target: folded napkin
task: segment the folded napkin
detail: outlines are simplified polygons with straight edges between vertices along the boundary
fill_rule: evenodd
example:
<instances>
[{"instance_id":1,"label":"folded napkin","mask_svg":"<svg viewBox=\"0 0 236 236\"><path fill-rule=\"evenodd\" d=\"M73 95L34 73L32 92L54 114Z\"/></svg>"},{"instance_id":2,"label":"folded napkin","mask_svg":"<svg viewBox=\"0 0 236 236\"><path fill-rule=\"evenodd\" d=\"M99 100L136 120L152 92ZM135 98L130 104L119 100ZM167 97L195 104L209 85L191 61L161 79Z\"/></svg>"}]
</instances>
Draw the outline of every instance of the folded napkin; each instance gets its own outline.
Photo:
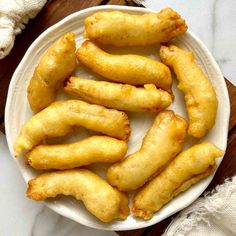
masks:
<instances>
[{"instance_id":1,"label":"folded napkin","mask_svg":"<svg viewBox=\"0 0 236 236\"><path fill-rule=\"evenodd\" d=\"M181 212L171 223L168 227L163 236L200 236L198 235L206 236L236 236L236 175L232 178L226 180L224 184L217 186L211 193L207 193L204 198L200 198L196 201L190 206Z\"/></svg>"},{"instance_id":2,"label":"folded napkin","mask_svg":"<svg viewBox=\"0 0 236 236\"><path fill-rule=\"evenodd\" d=\"M0 3L0 59L4 58L5 56L9 54L14 44L15 36L21 32L25 28L25 24L27 24L30 19L35 17L45 4L47 0L1 0Z\"/></svg>"}]
</instances>

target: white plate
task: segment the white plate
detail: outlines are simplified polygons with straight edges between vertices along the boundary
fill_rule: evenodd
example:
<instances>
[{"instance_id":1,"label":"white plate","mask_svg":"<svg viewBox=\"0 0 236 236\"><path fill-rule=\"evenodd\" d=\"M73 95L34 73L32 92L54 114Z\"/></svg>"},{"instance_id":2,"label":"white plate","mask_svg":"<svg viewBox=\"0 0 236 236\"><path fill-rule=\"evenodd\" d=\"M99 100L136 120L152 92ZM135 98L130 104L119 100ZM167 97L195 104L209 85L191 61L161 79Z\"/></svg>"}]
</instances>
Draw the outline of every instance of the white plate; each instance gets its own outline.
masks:
<instances>
[{"instance_id":1,"label":"white plate","mask_svg":"<svg viewBox=\"0 0 236 236\"><path fill-rule=\"evenodd\" d=\"M77 48L83 40L83 23L85 18L98 11L103 11L118 10L135 14L142 14L152 11L144 8L117 6L100 6L83 10L70 15L48 29L39 36L30 47L13 75L10 85L7 100L5 115L5 120L7 139L11 154L13 155L13 142L19 132L21 125L27 121L33 114L30 109L27 99L27 95L26 90L34 69L43 53L55 40L68 31L72 31L76 33ZM135 218L131 215L124 221L115 221L109 224L102 223L93 216L84 208L83 204L69 197L59 197L54 200L44 203L49 207L60 214L76 221L84 225L95 228L109 230L128 230L146 227L154 224L164 219L191 204L206 188L214 176L211 175L188 190L177 197L155 214L151 220L147 221L140 220ZM228 92L224 79L214 59L202 42L189 31L182 36L172 41L182 48L194 51L195 56L198 63L205 72L211 81L217 93L219 104L215 126L207 135L203 140L207 140L212 142L222 149L226 150L229 117L230 111ZM139 149L143 136L152 123L155 114L139 113L129 113L132 129L132 133L129 144L129 154ZM158 58L157 53L158 48L155 46L144 49L138 48L119 49L109 48L108 50L114 53L123 53L130 52L145 55L154 58ZM186 117L186 113L182 94L176 88L176 81L173 88L175 96L175 100L169 109L172 109L178 114ZM15 159L26 182L36 176L39 172L32 169L24 163L23 156ZM82 129L78 129L77 132L64 138L55 139L51 142L70 142L73 140L77 140L92 134L92 132ZM90 73L80 65L75 74L78 75L84 75L85 77L102 79ZM93 165L93 169L103 176L106 168L102 165ZM198 141L190 138L186 142L186 147ZM61 99L67 98L62 91L57 98ZM218 158L218 164L223 160Z\"/></svg>"}]
</instances>

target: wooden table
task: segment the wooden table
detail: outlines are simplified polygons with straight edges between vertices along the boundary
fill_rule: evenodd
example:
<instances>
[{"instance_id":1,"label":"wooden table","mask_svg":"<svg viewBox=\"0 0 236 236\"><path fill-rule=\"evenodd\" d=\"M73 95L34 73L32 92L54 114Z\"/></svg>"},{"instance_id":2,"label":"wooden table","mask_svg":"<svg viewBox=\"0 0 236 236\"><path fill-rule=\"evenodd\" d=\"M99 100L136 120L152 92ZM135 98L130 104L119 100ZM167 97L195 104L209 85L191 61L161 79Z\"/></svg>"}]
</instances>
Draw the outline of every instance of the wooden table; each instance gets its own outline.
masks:
<instances>
[{"instance_id":1,"label":"wooden table","mask_svg":"<svg viewBox=\"0 0 236 236\"><path fill-rule=\"evenodd\" d=\"M46 5L36 18L30 21L27 27L22 34L16 37L15 45L10 55L0 61L0 119L1 123L0 130L4 131L4 111L8 88L11 77L26 51L33 41L46 29L68 15L74 12L93 6L112 4L120 5L135 6L135 4L130 1L120 0L49 0ZM230 82L226 80L231 100L231 114L228 137L228 147L224 158L213 180L206 191L213 189L218 184L222 183L226 177L230 177L236 174L236 89ZM123 236L142 236L140 235L156 236L161 235L171 220L171 217L153 226L144 229L122 232L117 232Z\"/></svg>"}]
</instances>

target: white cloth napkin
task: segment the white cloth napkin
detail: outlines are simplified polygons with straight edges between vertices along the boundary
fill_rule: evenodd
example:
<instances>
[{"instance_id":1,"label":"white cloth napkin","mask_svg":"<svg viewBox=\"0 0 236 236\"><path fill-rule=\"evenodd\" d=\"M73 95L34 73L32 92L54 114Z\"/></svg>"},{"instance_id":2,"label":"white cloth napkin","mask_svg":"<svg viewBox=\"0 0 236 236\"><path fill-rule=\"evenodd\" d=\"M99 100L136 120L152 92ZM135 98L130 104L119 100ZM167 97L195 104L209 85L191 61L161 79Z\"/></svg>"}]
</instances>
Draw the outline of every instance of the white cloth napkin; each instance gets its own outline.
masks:
<instances>
[{"instance_id":1,"label":"white cloth napkin","mask_svg":"<svg viewBox=\"0 0 236 236\"><path fill-rule=\"evenodd\" d=\"M226 180L224 184L217 186L216 189L209 193L203 198L200 198L196 201L190 206L184 210L172 221L163 235L164 236L236 236L236 175L231 179Z\"/></svg>"},{"instance_id":2,"label":"white cloth napkin","mask_svg":"<svg viewBox=\"0 0 236 236\"><path fill-rule=\"evenodd\" d=\"M15 36L21 32L25 28L25 24L27 24L30 19L35 17L45 4L47 0L0 0L0 59L4 58L5 56L9 54L14 44Z\"/></svg>"}]
</instances>

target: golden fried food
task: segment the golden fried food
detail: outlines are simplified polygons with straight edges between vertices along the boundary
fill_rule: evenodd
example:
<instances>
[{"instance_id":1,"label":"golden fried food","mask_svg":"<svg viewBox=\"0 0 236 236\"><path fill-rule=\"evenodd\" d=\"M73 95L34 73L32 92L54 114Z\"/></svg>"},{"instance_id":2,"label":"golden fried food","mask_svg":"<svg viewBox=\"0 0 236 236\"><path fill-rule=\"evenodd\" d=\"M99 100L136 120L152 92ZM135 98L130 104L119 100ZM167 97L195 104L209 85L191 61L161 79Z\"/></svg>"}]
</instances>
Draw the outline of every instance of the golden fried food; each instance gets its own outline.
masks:
<instances>
[{"instance_id":1,"label":"golden fried food","mask_svg":"<svg viewBox=\"0 0 236 236\"><path fill-rule=\"evenodd\" d=\"M127 191L134 190L140 187L146 183L153 175L178 154L182 149L187 130L187 122L182 118L176 115L175 115L173 111L163 111L158 114L152 126L144 137L142 145L140 150L130 155L125 159L119 163L116 163L110 167L107 172L107 177L110 184L117 187L120 191Z\"/></svg>"},{"instance_id":2,"label":"golden fried food","mask_svg":"<svg viewBox=\"0 0 236 236\"><path fill-rule=\"evenodd\" d=\"M172 80L171 75L169 68L165 65L153 59L138 55L112 55L107 53L98 47L97 45L90 41L85 41L77 51L76 54L78 60L93 71L102 76L113 81L135 85L154 84L158 87L162 89L167 91L171 91Z\"/></svg>"},{"instance_id":3,"label":"golden fried food","mask_svg":"<svg viewBox=\"0 0 236 236\"><path fill-rule=\"evenodd\" d=\"M128 116L123 112L111 109L108 109L102 106L89 104L85 102L77 100L69 100L65 101L60 101L52 103L51 105L35 115L25 123L22 127L19 135L14 142L14 152L16 157L24 151L28 151L38 144L46 138L55 137L60 137L72 132L75 126L81 126L91 130L100 132L107 135L120 139L127 140L130 134L130 130Z\"/></svg>"},{"instance_id":4,"label":"golden fried food","mask_svg":"<svg viewBox=\"0 0 236 236\"><path fill-rule=\"evenodd\" d=\"M124 13L119 11L103 12L99 12L95 13L91 16L85 19L85 36L94 41L101 44L107 44L117 46L144 46L153 44L157 43L166 42L175 37L182 34L187 31L187 26L184 19L182 19L178 13L174 11L170 8L162 9L159 13L149 13L141 15L136 15Z\"/></svg>"},{"instance_id":5,"label":"golden fried food","mask_svg":"<svg viewBox=\"0 0 236 236\"><path fill-rule=\"evenodd\" d=\"M132 211L135 216L142 218L146 220L150 219L154 213L158 211L161 208L173 198L180 193L186 190L194 184L198 182L205 177L211 174L216 168L215 158L222 156L225 153L210 142L205 142L200 144L195 145L179 154L162 173L153 179L138 192L134 198L133 203Z\"/></svg>"},{"instance_id":6,"label":"golden fried food","mask_svg":"<svg viewBox=\"0 0 236 236\"><path fill-rule=\"evenodd\" d=\"M75 68L76 64L76 58L75 54L76 48L75 41L75 37L74 33L67 33L56 41L46 52L42 57L34 71L33 76L28 87L28 100L33 111L37 112L43 109L53 102L55 99L56 92L65 79L69 77Z\"/></svg>"},{"instance_id":7,"label":"golden fried food","mask_svg":"<svg viewBox=\"0 0 236 236\"><path fill-rule=\"evenodd\" d=\"M99 162L109 163L113 163L123 158L128 148L126 142L119 140L106 136L93 136L71 144L49 145L40 145L34 148L33 150L26 154L26 160L33 168L38 169L69 169L86 165Z\"/></svg>"},{"instance_id":8,"label":"golden fried food","mask_svg":"<svg viewBox=\"0 0 236 236\"><path fill-rule=\"evenodd\" d=\"M162 46L160 50L160 56L162 61L168 66L172 67L177 76L178 82L179 80L178 88L184 93L187 112L190 120L189 125L188 134L194 137L199 138L203 137L207 132L210 129L214 126L215 122L218 104L216 94L213 87L211 83L201 69L197 64L194 59L194 54L191 52L183 50L173 45L169 46Z\"/></svg>"},{"instance_id":9,"label":"golden fried food","mask_svg":"<svg viewBox=\"0 0 236 236\"><path fill-rule=\"evenodd\" d=\"M43 174L36 178L28 182L27 196L32 199L39 201L41 201L61 194L66 195L70 195L83 202L88 211L90 212L99 219L104 222L109 222L115 219L126 219L129 213L128 203L128 199L124 194L113 188L105 181L101 178L92 172L88 170L84 169L73 169L71 170L57 171Z\"/></svg>"},{"instance_id":10,"label":"golden fried food","mask_svg":"<svg viewBox=\"0 0 236 236\"><path fill-rule=\"evenodd\" d=\"M144 85L144 88L137 88L134 86L123 84L114 83L102 81L98 81L86 79L75 77L71 77L66 85L65 90L70 93L77 95L79 98L89 102L120 110L138 112L156 112L162 110L170 105L172 101L171 95L167 92L156 88L154 84L148 84Z\"/></svg>"}]
</instances>

